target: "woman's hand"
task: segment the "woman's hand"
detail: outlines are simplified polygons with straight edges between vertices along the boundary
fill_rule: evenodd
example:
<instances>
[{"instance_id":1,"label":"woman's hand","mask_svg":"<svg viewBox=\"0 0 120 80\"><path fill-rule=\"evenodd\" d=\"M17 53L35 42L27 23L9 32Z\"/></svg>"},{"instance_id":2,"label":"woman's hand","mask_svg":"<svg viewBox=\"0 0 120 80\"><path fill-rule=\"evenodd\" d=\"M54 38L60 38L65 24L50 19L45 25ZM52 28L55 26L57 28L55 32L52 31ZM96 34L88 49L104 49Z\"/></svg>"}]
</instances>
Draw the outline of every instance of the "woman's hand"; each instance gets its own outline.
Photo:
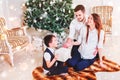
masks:
<instances>
[{"instance_id":1,"label":"woman's hand","mask_svg":"<svg viewBox=\"0 0 120 80\"><path fill-rule=\"evenodd\" d=\"M104 68L107 67L102 63L104 62L100 61L100 66Z\"/></svg>"},{"instance_id":2,"label":"woman's hand","mask_svg":"<svg viewBox=\"0 0 120 80\"><path fill-rule=\"evenodd\" d=\"M93 55L97 55L98 51L98 48L96 48L96 49L93 54Z\"/></svg>"},{"instance_id":3,"label":"woman's hand","mask_svg":"<svg viewBox=\"0 0 120 80\"><path fill-rule=\"evenodd\" d=\"M100 61L100 65L102 68L103 64L103 63L104 62Z\"/></svg>"}]
</instances>

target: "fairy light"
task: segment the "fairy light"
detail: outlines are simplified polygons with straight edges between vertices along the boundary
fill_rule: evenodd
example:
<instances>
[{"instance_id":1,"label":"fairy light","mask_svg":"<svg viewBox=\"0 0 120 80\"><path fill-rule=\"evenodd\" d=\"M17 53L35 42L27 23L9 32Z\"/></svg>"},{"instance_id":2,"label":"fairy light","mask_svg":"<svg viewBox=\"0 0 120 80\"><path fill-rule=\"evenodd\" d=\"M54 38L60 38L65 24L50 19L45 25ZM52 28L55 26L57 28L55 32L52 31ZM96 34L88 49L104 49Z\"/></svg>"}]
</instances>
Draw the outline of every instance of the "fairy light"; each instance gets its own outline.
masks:
<instances>
[{"instance_id":1,"label":"fairy light","mask_svg":"<svg viewBox=\"0 0 120 80\"><path fill-rule=\"evenodd\" d=\"M5 28L3 29L8 30L8 27L6 26L3 27Z\"/></svg>"},{"instance_id":2,"label":"fairy light","mask_svg":"<svg viewBox=\"0 0 120 80\"><path fill-rule=\"evenodd\" d=\"M6 36L6 34L1 34L1 40L5 40Z\"/></svg>"},{"instance_id":3,"label":"fairy light","mask_svg":"<svg viewBox=\"0 0 120 80\"><path fill-rule=\"evenodd\" d=\"M35 59L31 59L31 63L34 64L35 63Z\"/></svg>"},{"instance_id":4,"label":"fairy light","mask_svg":"<svg viewBox=\"0 0 120 80\"><path fill-rule=\"evenodd\" d=\"M20 50L21 48L21 46L17 46L16 49L16 50Z\"/></svg>"},{"instance_id":5,"label":"fairy light","mask_svg":"<svg viewBox=\"0 0 120 80\"><path fill-rule=\"evenodd\" d=\"M10 16L9 21L14 21L18 18L16 17L11 17Z\"/></svg>"},{"instance_id":6,"label":"fairy light","mask_svg":"<svg viewBox=\"0 0 120 80\"><path fill-rule=\"evenodd\" d=\"M0 60L4 61L3 60L5 59L4 56L0 56Z\"/></svg>"}]
</instances>

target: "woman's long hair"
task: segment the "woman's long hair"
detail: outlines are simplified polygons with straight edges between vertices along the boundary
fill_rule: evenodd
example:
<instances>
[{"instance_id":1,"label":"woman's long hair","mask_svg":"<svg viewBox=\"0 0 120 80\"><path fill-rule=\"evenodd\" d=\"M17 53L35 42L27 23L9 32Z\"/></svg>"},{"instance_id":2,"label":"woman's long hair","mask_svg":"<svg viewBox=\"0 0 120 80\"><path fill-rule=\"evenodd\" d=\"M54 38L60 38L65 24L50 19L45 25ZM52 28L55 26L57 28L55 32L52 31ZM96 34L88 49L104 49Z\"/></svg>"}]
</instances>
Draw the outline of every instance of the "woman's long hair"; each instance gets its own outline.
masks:
<instances>
[{"instance_id":1,"label":"woman's long hair","mask_svg":"<svg viewBox=\"0 0 120 80\"><path fill-rule=\"evenodd\" d=\"M102 27L102 23L99 15L95 13L90 14L92 15L94 23L95 23L95 28L97 29L98 33L98 41L99 43L100 33L101 29L104 29ZM87 31L86 38L86 42L87 44L89 33L89 25L87 25Z\"/></svg>"}]
</instances>

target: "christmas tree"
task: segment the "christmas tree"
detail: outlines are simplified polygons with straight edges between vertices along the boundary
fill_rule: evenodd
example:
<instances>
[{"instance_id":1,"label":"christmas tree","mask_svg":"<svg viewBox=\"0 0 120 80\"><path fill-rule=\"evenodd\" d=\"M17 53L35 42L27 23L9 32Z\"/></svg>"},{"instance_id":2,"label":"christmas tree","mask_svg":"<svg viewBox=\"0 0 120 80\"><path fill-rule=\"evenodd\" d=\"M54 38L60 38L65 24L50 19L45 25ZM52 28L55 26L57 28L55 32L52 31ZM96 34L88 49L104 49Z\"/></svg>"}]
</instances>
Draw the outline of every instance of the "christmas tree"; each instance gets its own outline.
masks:
<instances>
[{"instance_id":1,"label":"christmas tree","mask_svg":"<svg viewBox=\"0 0 120 80\"><path fill-rule=\"evenodd\" d=\"M73 9L71 8L72 0L29 0L25 3L26 9L24 13L24 18L25 24L29 26L30 27L34 27L36 29L43 29L48 30L52 32L56 32L58 34L62 34L60 33L64 31L64 27L65 28L69 27L69 25L73 17Z\"/></svg>"}]
</instances>

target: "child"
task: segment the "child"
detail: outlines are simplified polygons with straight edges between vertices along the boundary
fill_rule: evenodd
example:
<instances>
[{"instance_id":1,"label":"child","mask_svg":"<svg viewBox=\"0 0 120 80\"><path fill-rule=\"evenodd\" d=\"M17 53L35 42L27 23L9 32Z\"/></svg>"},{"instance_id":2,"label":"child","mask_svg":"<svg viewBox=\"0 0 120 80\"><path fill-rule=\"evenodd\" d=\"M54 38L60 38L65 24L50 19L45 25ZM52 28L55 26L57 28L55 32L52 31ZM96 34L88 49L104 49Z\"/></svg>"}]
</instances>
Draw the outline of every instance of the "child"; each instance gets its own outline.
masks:
<instances>
[{"instance_id":1,"label":"child","mask_svg":"<svg viewBox=\"0 0 120 80\"><path fill-rule=\"evenodd\" d=\"M57 61L57 60L59 56L54 54L54 51L57 46L57 42L58 44L57 39L54 35L48 35L44 37L44 42L47 47L45 51L44 50L43 61L43 67L45 72L48 76L55 75L68 72L68 67L67 66L63 66L63 62Z\"/></svg>"}]
</instances>

